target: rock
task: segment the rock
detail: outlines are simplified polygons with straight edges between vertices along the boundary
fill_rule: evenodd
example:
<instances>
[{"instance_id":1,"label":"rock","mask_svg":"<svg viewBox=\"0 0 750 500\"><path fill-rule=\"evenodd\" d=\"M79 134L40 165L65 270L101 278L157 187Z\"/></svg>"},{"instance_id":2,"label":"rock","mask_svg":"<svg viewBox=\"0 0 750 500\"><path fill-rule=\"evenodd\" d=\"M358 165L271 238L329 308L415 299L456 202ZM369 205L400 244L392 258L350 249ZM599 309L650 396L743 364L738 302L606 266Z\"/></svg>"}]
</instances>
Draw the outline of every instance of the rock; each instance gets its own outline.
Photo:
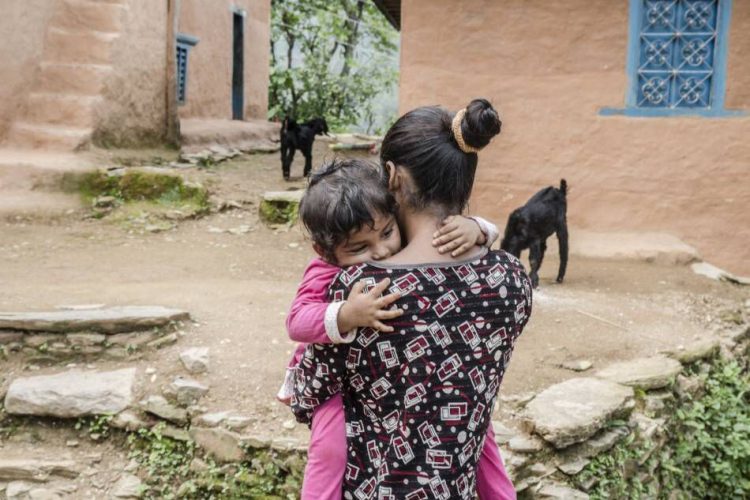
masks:
<instances>
[{"instance_id":1,"label":"rock","mask_svg":"<svg viewBox=\"0 0 750 500\"><path fill-rule=\"evenodd\" d=\"M593 366L593 362L586 360L579 360L575 361L569 361L563 362L561 366L566 369L574 371L579 372L585 371L589 369Z\"/></svg>"},{"instance_id":2,"label":"rock","mask_svg":"<svg viewBox=\"0 0 750 500\"><path fill-rule=\"evenodd\" d=\"M178 339L177 333L172 332L172 333L167 334L157 338L147 343L148 348L158 349L162 347L176 343Z\"/></svg>"},{"instance_id":3,"label":"rock","mask_svg":"<svg viewBox=\"0 0 750 500\"><path fill-rule=\"evenodd\" d=\"M244 457L244 452L240 446L241 438L238 434L219 428L211 428L193 427L189 431L190 435L197 445L216 460L223 463L241 461Z\"/></svg>"},{"instance_id":4,"label":"rock","mask_svg":"<svg viewBox=\"0 0 750 500\"><path fill-rule=\"evenodd\" d=\"M662 388L672 384L683 368L679 361L665 357L653 357L651 358L642 358L613 364L595 374L597 377L629 386L642 388L646 390Z\"/></svg>"},{"instance_id":5,"label":"rock","mask_svg":"<svg viewBox=\"0 0 750 500\"><path fill-rule=\"evenodd\" d=\"M143 331L139 332L125 333L109 335L106 340L108 344L120 346L124 346L139 347L150 342L158 337L158 333L151 331Z\"/></svg>"},{"instance_id":6,"label":"rock","mask_svg":"<svg viewBox=\"0 0 750 500\"><path fill-rule=\"evenodd\" d=\"M128 359L131 355L131 351L124 347L120 346L112 346L105 350L104 354L107 358L115 360L123 360Z\"/></svg>"},{"instance_id":7,"label":"rock","mask_svg":"<svg viewBox=\"0 0 750 500\"><path fill-rule=\"evenodd\" d=\"M296 423L294 419L290 419L283 422L282 427L287 430L292 430L296 427Z\"/></svg>"},{"instance_id":8,"label":"rock","mask_svg":"<svg viewBox=\"0 0 750 500\"><path fill-rule=\"evenodd\" d=\"M176 377L170 385L170 390L174 393L178 403L187 406L195 403L208 392L209 387L195 380L181 377Z\"/></svg>"},{"instance_id":9,"label":"rock","mask_svg":"<svg viewBox=\"0 0 750 500\"><path fill-rule=\"evenodd\" d=\"M291 451L296 449L300 444L299 440L295 438L287 437L281 437L272 439L271 444L271 448L280 451Z\"/></svg>"},{"instance_id":10,"label":"rock","mask_svg":"<svg viewBox=\"0 0 750 500\"><path fill-rule=\"evenodd\" d=\"M130 410L126 410L114 416L114 417L109 424L112 427L125 430L131 432L137 431L138 429L150 427L147 422L140 418L137 414Z\"/></svg>"},{"instance_id":11,"label":"rock","mask_svg":"<svg viewBox=\"0 0 750 500\"><path fill-rule=\"evenodd\" d=\"M107 333L129 332L148 328L165 326L171 322L189 319L189 314L184 311L157 306L125 306L99 309L83 310L63 310L43 312L12 312L0 313L0 329L8 329L30 331L53 332L93 331Z\"/></svg>"},{"instance_id":12,"label":"rock","mask_svg":"<svg viewBox=\"0 0 750 500\"><path fill-rule=\"evenodd\" d=\"M45 481L54 476L68 478L76 478L80 473L77 463L72 460L17 459L12 459L0 458L0 481Z\"/></svg>"},{"instance_id":13,"label":"rock","mask_svg":"<svg viewBox=\"0 0 750 500\"><path fill-rule=\"evenodd\" d=\"M224 423L227 428L231 430L237 431L241 430L245 428L249 425L252 420L250 417L240 416L231 416L226 419Z\"/></svg>"},{"instance_id":14,"label":"rock","mask_svg":"<svg viewBox=\"0 0 750 500\"><path fill-rule=\"evenodd\" d=\"M189 467L190 471L194 472L199 473L205 472L209 470L209 467L207 463L199 458L196 457L191 460Z\"/></svg>"},{"instance_id":15,"label":"rock","mask_svg":"<svg viewBox=\"0 0 750 500\"><path fill-rule=\"evenodd\" d=\"M18 481L8 483L6 490L6 496L7 500L61 500L64 498L70 498L69 494L75 491L77 488L75 484L60 484L39 486L39 485Z\"/></svg>"},{"instance_id":16,"label":"rock","mask_svg":"<svg viewBox=\"0 0 750 500\"><path fill-rule=\"evenodd\" d=\"M209 349L205 347L197 347L184 350L180 355L180 359L187 370L192 373L202 373L208 371L209 355Z\"/></svg>"},{"instance_id":17,"label":"rock","mask_svg":"<svg viewBox=\"0 0 750 500\"><path fill-rule=\"evenodd\" d=\"M190 441L191 439L188 431L168 425L161 429L161 434L177 441L186 442Z\"/></svg>"},{"instance_id":18,"label":"rock","mask_svg":"<svg viewBox=\"0 0 750 500\"><path fill-rule=\"evenodd\" d=\"M0 345L3 345L13 343L20 342L24 339L24 334L19 332L0 332Z\"/></svg>"},{"instance_id":19,"label":"rock","mask_svg":"<svg viewBox=\"0 0 750 500\"><path fill-rule=\"evenodd\" d=\"M592 436L609 420L629 413L634 403L632 389L606 380L591 378L574 378L548 388L536 396L526 407L526 415L533 424L536 432L557 448L563 448L572 444L583 441Z\"/></svg>"},{"instance_id":20,"label":"rock","mask_svg":"<svg viewBox=\"0 0 750 500\"><path fill-rule=\"evenodd\" d=\"M650 392L644 396L645 409L650 412L656 414L660 414L670 405L674 402L674 397L671 391L660 391L658 392Z\"/></svg>"},{"instance_id":21,"label":"rock","mask_svg":"<svg viewBox=\"0 0 750 500\"><path fill-rule=\"evenodd\" d=\"M216 412L212 413L206 413L197 417L194 421L194 424L205 427L215 427L225 421L230 416L230 412Z\"/></svg>"},{"instance_id":22,"label":"rock","mask_svg":"<svg viewBox=\"0 0 750 500\"><path fill-rule=\"evenodd\" d=\"M66 446L71 447L78 447L80 443L79 442L78 440L67 440L66 442Z\"/></svg>"},{"instance_id":23,"label":"rock","mask_svg":"<svg viewBox=\"0 0 750 500\"><path fill-rule=\"evenodd\" d=\"M684 364L688 364L703 359L712 357L719 351L719 339L708 339L696 342L683 347L684 348L668 352L669 356Z\"/></svg>"},{"instance_id":24,"label":"rock","mask_svg":"<svg viewBox=\"0 0 750 500\"><path fill-rule=\"evenodd\" d=\"M140 403L143 410L165 420L172 422L179 425L183 425L187 423L188 417L186 410L174 406L167 401L164 397L156 395L152 395Z\"/></svg>"},{"instance_id":25,"label":"rock","mask_svg":"<svg viewBox=\"0 0 750 500\"><path fill-rule=\"evenodd\" d=\"M705 380L697 376L688 377L681 374L676 377L676 391L681 399L685 399L689 397L696 398L702 394L705 387Z\"/></svg>"},{"instance_id":26,"label":"rock","mask_svg":"<svg viewBox=\"0 0 750 500\"><path fill-rule=\"evenodd\" d=\"M262 449L269 448L271 444L271 440L261 436L247 435L242 437L242 444L247 447L257 449Z\"/></svg>"},{"instance_id":27,"label":"rock","mask_svg":"<svg viewBox=\"0 0 750 500\"><path fill-rule=\"evenodd\" d=\"M706 262L696 262L691 265L691 268L695 273L717 281L724 281L739 285L750 285L750 278L738 276L731 273Z\"/></svg>"},{"instance_id":28,"label":"rock","mask_svg":"<svg viewBox=\"0 0 750 500\"><path fill-rule=\"evenodd\" d=\"M117 202L117 198L113 196L99 196L93 200L92 205L97 208L111 208L115 206Z\"/></svg>"},{"instance_id":29,"label":"rock","mask_svg":"<svg viewBox=\"0 0 750 500\"><path fill-rule=\"evenodd\" d=\"M530 436L520 435L522 436L516 436L509 440L508 445L511 451L522 453L534 453L542 450L543 446L542 442Z\"/></svg>"},{"instance_id":30,"label":"rock","mask_svg":"<svg viewBox=\"0 0 750 500\"><path fill-rule=\"evenodd\" d=\"M512 438L516 436L517 432L509 428L502 423L498 421L492 421L493 430L495 435L495 442L499 445L507 443Z\"/></svg>"},{"instance_id":31,"label":"rock","mask_svg":"<svg viewBox=\"0 0 750 500\"><path fill-rule=\"evenodd\" d=\"M583 459L592 458L611 449L617 442L630 433L628 426L620 426L610 429L606 429L601 431L592 438L582 443L574 445L564 450L560 456L560 460L570 461L574 461L578 459Z\"/></svg>"},{"instance_id":32,"label":"rock","mask_svg":"<svg viewBox=\"0 0 750 500\"><path fill-rule=\"evenodd\" d=\"M538 462L534 464L528 469L530 474L533 476L540 477L547 476L552 474L554 470L546 465Z\"/></svg>"},{"instance_id":33,"label":"rock","mask_svg":"<svg viewBox=\"0 0 750 500\"><path fill-rule=\"evenodd\" d=\"M66 339L71 345L76 346L89 346L98 345L104 343L107 337L105 335L96 333L71 333L66 335Z\"/></svg>"},{"instance_id":34,"label":"rock","mask_svg":"<svg viewBox=\"0 0 750 500\"><path fill-rule=\"evenodd\" d=\"M36 348L40 347L43 345L51 343L56 341L62 338L58 335L48 334L26 334L24 337L24 341L25 345Z\"/></svg>"},{"instance_id":35,"label":"rock","mask_svg":"<svg viewBox=\"0 0 750 500\"><path fill-rule=\"evenodd\" d=\"M264 193L259 206L259 211L260 219L269 224L287 224L292 223L297 219L299 206L304 190L297 190L293 191L271 192Z\"/></svg>"},{"instance_id":36,"label":"rock","mask_svg":"<svg viewBox=\"0 0 750 500\"><path fill-rule=\"evenodd\" d=\"M660 418L651 418L639 413L633 413L631 420L636 426L643 437L650 439L662 430L665 424L665 420Z\"/></svg>"},{"instance_id":37,"label":"rock","mask_svg":"<svg viewBox=\"0 0 750 500\"><path fill-rule=\"evenodd\" d=\"M131 368L106 372L86 372L75 370L49 375L19 378L12 382L5 397L5 407L8 414L48 416L70 418L89 415L110 414L118 413L128 407L132 401L136 369Z\"/></svg>"},{"instance_id":38,"label":"rock","mask_svg":"<svg viewBox=\"0 0 750 500\"><path fill-rule=\"evenodd\" d=\"M142 485L140 479L136 476L125 472L114 485L110 494L116 498L140 498L142 494Z\"/></svg>"},{"instance_id":39,"label":"rock","mask_svg":"<svg viewBox=\"0 0 750 500\"><path fill-rule=\"evenodd\" d=\"M560 483L549 482L544 484L537 492L534 498L543 499L566 500L588 500L590 495Z\"/></svg>"},{"instance_id":40,"label":"rock","mask_svg":"<svg viewBox=\"0 0 750 500\"><path fill-rule=\"evenodd\" d=\"M575 475L579 473L590 463L590 459L581 457L578 457L569 461L558 464L558 469L567 475Z\"/></svg>"}]
</instances>

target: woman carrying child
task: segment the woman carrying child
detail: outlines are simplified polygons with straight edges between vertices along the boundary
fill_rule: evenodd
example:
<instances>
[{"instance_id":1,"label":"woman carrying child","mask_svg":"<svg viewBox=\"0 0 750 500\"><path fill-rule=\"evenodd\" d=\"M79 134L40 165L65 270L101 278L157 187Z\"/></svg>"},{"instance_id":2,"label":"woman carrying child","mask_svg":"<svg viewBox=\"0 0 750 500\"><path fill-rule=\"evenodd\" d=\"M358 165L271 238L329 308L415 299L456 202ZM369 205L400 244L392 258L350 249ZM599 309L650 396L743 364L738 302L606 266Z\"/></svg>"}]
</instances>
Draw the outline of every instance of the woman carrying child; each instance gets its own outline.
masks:
<instances>
[{"instance_id":1,"label":"woman carrying child","mask_svg":"<svg viewBox=\"0 0 750 500\"><path fill-rule=\"evenodd\" d=\"M300 211L318 252L327 262L309 267L290 316L290 331L307 340L335 342L340 345L310 347L298 369L297 395L292 402L296 414L303 420L312 417L312 439L302 498L340 498L342 479L347 497L370 498L376 491L399 499L429 491L440 499L450 491L461 498L474 493L474 480L481 498L515 498L489 427L492 405L514 342L528 317L531 296L522 266L504 253L481 250L474 243L490 244L496 236L485 227L488 239L474 222L455 216L445 225L445 217L459 215L468 202L477 161L476 151L499 132L500 122L488 102L478 99L454 120L441 108L421 108L401 117L385 138L382 151L383 177L366 166L329 167L313 179ZM463 452L438 450L437 445L458 441ZM409 244L402 250L398 223L394 219L397 200L399 221ZM333 279L329 304L321 300L320 285L328 286ZM437 472L455 457L458 461L442 476ZM415 460L417 479L409 486L408 476ZM344 427L340 390L342 386L347 419ZM338 274L333 264L354 266ZM401 296L400 309L386 309ZM360 434L373 438L366 441L353 439ZM349 439L349 456L346 452L345 431ZM392 284L389 295L380 296ZM468 260L460 255L468 250Z\"/></svg>"}]
</instances>

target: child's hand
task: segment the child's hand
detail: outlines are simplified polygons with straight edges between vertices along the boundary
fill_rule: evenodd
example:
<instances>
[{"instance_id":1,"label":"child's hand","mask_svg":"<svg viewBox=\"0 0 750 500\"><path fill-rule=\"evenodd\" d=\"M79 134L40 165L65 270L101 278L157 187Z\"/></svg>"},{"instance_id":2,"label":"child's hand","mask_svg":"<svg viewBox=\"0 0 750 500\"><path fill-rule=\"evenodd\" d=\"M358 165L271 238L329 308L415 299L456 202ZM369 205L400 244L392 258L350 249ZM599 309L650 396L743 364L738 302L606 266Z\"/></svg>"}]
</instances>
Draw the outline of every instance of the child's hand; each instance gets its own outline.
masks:
<instances>
[{"instance_id":1,"label":"child's hand","mask_svg":"<svg viewBox=\"0 0 750 500\"><path fill-rule=\"evenodd\" d=\"M383 297L380 296L388 287L391 279L385 278L367 293L363 293L365 285L363 281L359 281L353 286L348 298L339 311L337 320L339 332L348 332L357 327L371 327L383 332L394 332L393 328L382 323L382 321L396 318L402 315L403 311L399 309L386 309L402 296L398 293L392 293Z\"/></svg>"},{"instance_id":2,"label":"child's hand","mask_svg":"<svg viewBox=\"0 0 750 500\"><path fill-rule=\"evenodd\" d=\"M442 254L450 252L453 257L457 257L466 252L476 245L484 245L486 242L486 236L482 231L477 223L472 219L461 216L449 216L443 222L439 230L434 233L433 238L433 246L438 247L438 252Z\"/></svg>"}]
</instances>

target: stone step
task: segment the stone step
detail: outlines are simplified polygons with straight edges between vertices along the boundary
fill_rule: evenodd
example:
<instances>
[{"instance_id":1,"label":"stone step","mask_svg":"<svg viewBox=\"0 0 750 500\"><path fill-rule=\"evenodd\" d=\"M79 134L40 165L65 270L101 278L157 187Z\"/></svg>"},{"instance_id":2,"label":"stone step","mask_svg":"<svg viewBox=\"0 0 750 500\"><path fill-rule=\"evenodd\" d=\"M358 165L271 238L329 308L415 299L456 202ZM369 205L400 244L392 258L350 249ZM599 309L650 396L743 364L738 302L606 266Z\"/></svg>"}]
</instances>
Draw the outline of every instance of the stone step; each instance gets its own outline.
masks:
<instances>
[{"instance_id":1,"label":"stone step","mask_svg":"<svg viewBox=\"0 0 750 500\"><path fill-rule=\"evenodd\" d=\"M78 128L54 125L38 124L23 122L15 122L12 126L5 141L5 145L26 148L32 148L62 150L72 151L85 147L90 140L92 130L88 128Z\"/></svg>"},{"instance_id":2,"label":"stone step","mask_svg":"<svg viewBox=\"0 0 750 500\"><path fill-rule=\"evenodd\" d=\"M0 148L0 189L3 193L3 198L7 191L25 190L32 191L42 190L61 191L66 178L94 171L97 164L89 156L81 154L37 151L25 149Z\"/></svg>"},{"instance_id":3,"label":"stone step","mask_svg":"<svg viewBox=\"0 0 750 500\"><path fill-rule=\"evenodd\" d=\"M54 374L18 378L12 381L7 391L4 402L6 413L14 415L25 415L48 416L64 418L74 418L90 415L113 414L121 412L132 404L136 373L136 368L127 368L119 370L104 372L71 370Z\"/></svg>"},{"instance_id":4,"label":"stone step","mask_svg":"<svg viewBox=\"0 0 750 500\"><path fill-rule=\"evenodd\" d=\"M113 42L118 36L112 34L89 32L76 32L55 28L49 28L45 48L45 60L60 63L109 64Z\"/></svg>"},{"instance_id":5,"label":"stone step","mask_svg":"<svg viewBox=\"0 0 750 500\"><path fill-rule=\"evenodd\" d=\"M93 107L101 101L101 97L93 96L69 95L53 93L41 93L35 92L28 95L25 121L32 123L58 125L77 127L93 127Z\"/></svg>"},{"instance_id":6,"label":"stone step","mask_svg":"<svg viewBox=\"0 0 750 500\"><path fill-rule=\"evenodd\" d=\"M62 310L42 312L0 312L0 329L45 332L60 332L91 331L99 333L107 333L130 332L148 328L165 326L174 321L188 320L190 316L184 311L157 306L123 306L98 309L82 310Z\"/></svg>"},{"instance_id":7,"label":"stone step","mask_svg":"<svg viewBox=\"0 0 750 500\"><path fill-rule=\"evenodd\" d=\"M52 477L74 478L79 476L80 472L80 465L71 459L29 458L14 458L4 457L0 459L0 481L15 481L19 480L36 481L46 481Z\"/></svg>"},{"instance_id":8,"label":"stone step","mask_svg":"<svg viewBox=\"0 0 750 500\"><path fill-rule=\"evenodd\" d=\"M74 30L85 30L103 32L118 32L122 25L122 16L126 7L122 4L80 0L63 0L57 2L57 7L52 18L51 26Z\"/></svg>"},{"instance_id":9,"label":"stone step","mask_svg":"<svg viewBox=\"0 0 750 500\"><path fill-rule=\"evenodd\" d=\"M105 80L112 72L112 67L108 65L73 63L42 62L40 66L40 72L35 84L35 90L39 92L85 95L98 95L103 89Z\"/></svg>"}]
</instances>

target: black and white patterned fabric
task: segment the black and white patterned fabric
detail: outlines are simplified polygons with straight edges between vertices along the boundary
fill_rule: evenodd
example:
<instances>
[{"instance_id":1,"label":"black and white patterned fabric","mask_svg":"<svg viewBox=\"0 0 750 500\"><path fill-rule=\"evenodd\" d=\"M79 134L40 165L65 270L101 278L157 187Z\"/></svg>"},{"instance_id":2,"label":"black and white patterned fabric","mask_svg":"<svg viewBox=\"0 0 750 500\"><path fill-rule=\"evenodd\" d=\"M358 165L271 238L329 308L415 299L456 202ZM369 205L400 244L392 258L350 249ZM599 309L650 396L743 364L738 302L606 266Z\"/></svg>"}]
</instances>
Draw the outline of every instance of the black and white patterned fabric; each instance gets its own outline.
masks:
<instances>
[{"instance_id":1,"label":"black and white patterned fabric","mask_svg":"<svg viewBox=\"0 0 750 500\"><path fill-rule=\"evenodd\" d=\"M367 264L346 268L336 278L330 288L330 300L344 300L353 284L363 279L370 287L387 277L392 280L389 292L400 291L404 297L397 303L406 313L390 323L396 330L392 333L382 333L368 328L360 329L354 342L344 345L310 345L297 369L292 409L300 422L310 423L313 410L335 393L342 392L346 416L348 456L343 495L345 499L368 500L474 499L476 468L496 397L516 340L530 317L532 299L531 284L521 263L509 253L488 252L473 261L412 268L383 267Z\"/></svg>"}]
</instances>

